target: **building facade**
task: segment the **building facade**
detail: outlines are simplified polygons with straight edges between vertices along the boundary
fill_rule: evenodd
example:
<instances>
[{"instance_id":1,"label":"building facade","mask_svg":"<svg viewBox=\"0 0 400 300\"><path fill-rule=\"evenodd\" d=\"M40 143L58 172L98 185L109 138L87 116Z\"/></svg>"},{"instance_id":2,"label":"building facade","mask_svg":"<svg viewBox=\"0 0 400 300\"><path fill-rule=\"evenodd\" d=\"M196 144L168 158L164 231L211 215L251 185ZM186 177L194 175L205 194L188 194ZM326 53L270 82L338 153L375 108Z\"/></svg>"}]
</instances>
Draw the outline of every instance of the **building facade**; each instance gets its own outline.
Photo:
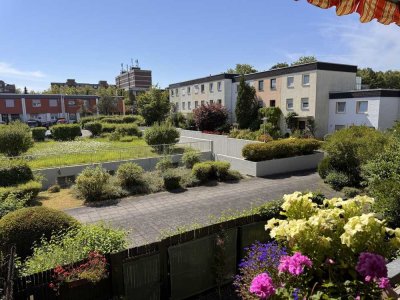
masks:
<instances>
[{"instance_id":1,"label":"building facade","mask_svg":"<svg viewBox=\"0 0 400 300\"><path fill-rule=\"evenodd\" d=\"M138 67L132 67L127 70L121 70L120 74L116 78L116 88L121 89L128 91L132 91L136 95L141 92L149 90L152 85L152 70L143 70Z\"/></svg>"},{"instance_id":2,"label":"building facade","mask_svg":"<svg viewBox=\"0 0 400 300\"><path fill-rule=\"evenodd\" d=\"M75 122L79 121L82 115L87 115L98 114L97 105L98 105L99 97L94 95L56 95L42 94L38 95L30 94L0 94L0 121L7 122L18 120L25 122L29 120L36 120L42 122L54 122L59 118L64 118L69 122ZM118 98L117 111L121 114L125 114L125 108L123 98Z\"/></svg>"},{"instance_id":3,"label":"building facade","mask_svg":"<svg viewBox=\"0 0 400 300\"><path fill-rule=\"evenodd\" d=\"M13 84L6 84L4 81L0 80L0 94L5 93L16 93L16 86Z\"/></svg>"},{"instance_id":4,"label":"building facade","mask_svg":"<svg viewBox=\"0 0 400 300\"><path fill-rule=\"evenodd\" d=\"M54 87L54 86L63 87L90 87L94 89L105 88L107 88L113 85L109 85L107 81L103 80L101 80L97 83L80 83L75 81L77 80L73 79L67 79L66 82L51 82L51 86Z\"/></svg>"},{"instance_id":5,"label":"building facade","mask_svg":"<svg viewBox=\"0 0 400 300\"><path fill-rule=\"evenodd\" d=\"M392 127L397 120L399 120L400 114L400 90L376 89L372 90L360 90L344 92L334 92L330 93L329 110L329 133L354 125L364 125L369 127L373 127L379 130L385 130Z\"/></svg>"}]
</instances>

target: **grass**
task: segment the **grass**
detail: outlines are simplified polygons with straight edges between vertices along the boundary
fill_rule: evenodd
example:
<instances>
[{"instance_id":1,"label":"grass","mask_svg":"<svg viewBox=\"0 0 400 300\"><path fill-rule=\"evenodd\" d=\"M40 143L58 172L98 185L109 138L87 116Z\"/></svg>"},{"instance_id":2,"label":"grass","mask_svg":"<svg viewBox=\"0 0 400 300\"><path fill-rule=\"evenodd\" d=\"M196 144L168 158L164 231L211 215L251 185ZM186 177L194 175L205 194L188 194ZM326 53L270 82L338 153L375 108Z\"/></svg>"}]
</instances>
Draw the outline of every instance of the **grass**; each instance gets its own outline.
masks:
<instances>
[{"instance_id":1,"label":"grass","mask_svg":"<svg viewBox=\"0 0 400 300\"><path fill-rule=\"evenodd\" d=\"M83 206L84 201L76 198L74 194L71 189L61 189L61 191L57 193L51 193L46 191L40 192L37 201L43 206L54 209L59 210L63 210Z\"/></svg>"}]
</instances>

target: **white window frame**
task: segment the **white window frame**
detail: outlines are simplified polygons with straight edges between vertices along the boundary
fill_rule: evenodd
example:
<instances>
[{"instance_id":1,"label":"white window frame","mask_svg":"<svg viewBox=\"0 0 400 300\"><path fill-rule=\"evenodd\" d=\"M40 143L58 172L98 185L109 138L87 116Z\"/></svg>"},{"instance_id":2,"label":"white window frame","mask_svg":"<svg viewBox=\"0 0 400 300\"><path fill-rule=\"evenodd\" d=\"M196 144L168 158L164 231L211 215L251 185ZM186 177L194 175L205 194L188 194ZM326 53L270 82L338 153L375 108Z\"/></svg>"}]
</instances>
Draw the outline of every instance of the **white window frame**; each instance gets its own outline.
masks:
<instances>
[{"instance_id":1,"label":"white window frame","mask_svg":"<svg viewBox=\"0 0 400 300\"><path fill-rule=\"evenodd\" d=\"M214 100L209 100L209 104L214 104Z\"/></svg>"},{"instance_id":2,"label":"white window frame","mask_svg":"<svg viewBox=\"0 0 400 300\"><path fill-rule=\"evenodd\" d=\"M205 105L205 101L203 100L201 100L201 105Z\"/></svg>"},{"instance_id":3,"label":"white window frame","mask_svg":"<svg viewBox=\"0 0 400 300\"><path fill-rule=\"evenodd\" d=\"M194 93L197 94L199 93L199 85L195 85L194 88Z\"/></svg>"},{"instance_id":4,"label":"white window frame","mask_svg":"<svg viewBox=\"0 0 400 300\"><path fill-rule=\"evenodd\" d=\"M210 93L213 93L214 92L214 88L213 83L209 83L209 89Z\"/></svg>"},{"instance_id":5,"label":"white window frame","mask_svg":"<svg viewBox=\"0 0 400 300\"><path fill-rule=\"evenodd\" d=\"M347 103L344 101L340 101L336 102L336 114L344 114L346 113L346 109ZM342 103L344 104L344 109L343 111L339 111L339 104L343 104Z\"/></svg>"},{"instance_id":6,"label":"white window frame","mask_svg":"<svg viewBox=\"0 0 400 300\"><path fill-rule=\"evenodd\" d=\"M293 110L294 108L294 102L293 98L287 98L286 101L286 109L289 110ZM289 107L289 103L290 101L292 105L290 106L292 107Z\"/></svg>"},{"instance_id":7,"label":"white window frame","mask_svg":"<svg viewBox=\"0 0 400 300\"><path fill-rule=\"evenodd\" d=\"M222 91L222 82L217 82L217 89L219 92Z\"/></svg>"},{"instance_id":8,"label":"white window frame","mask_svg":"<svg viewBox=\"0 0 400 300\"><path fill-rule=\"evenodd\" d=\"M272 78L271 80L270 78L270 90L276 90L277 88L277 82L276 78ZM274 85L273 83L274 81Z\"/></svg>"},{"instance_id":9,"label":"white window frame","mask_svg":"<svg viewBox=\"0 0 400 300\"><path fill-rule=\"evenodd\" d=\"M304 110L309 110L310 105L309 100L309 98L305 97L306 98L301 98L301 109ZM307 103L308 104L307 107L304 107L304 103Z\"/></svg>"},{"instance_id":10,"label":"white window frame","mask_svg":"<svg viewBox=\"0 0 400 300\"><path fill-rule=\"evenodd\" d=\"M174 97L174 89L171 89L171 97Z\"/></svg>"},{"instance_id":11,"label":"white window frame","mask_svg":"<svg viewBox=\"0 0 400 300\"><path fill-rule=\"evenodd\" d=\"M217 102L217 104L222 105L222 99L218 99Z\"/></svg>"},{"instance_id":12,"label":"white window frame","mask_svg":"<svg viewBox=\"0 0 400 300\"><path fill-rule=\"evenodd\" d=\"M361 101L356 101L356 113L359 114L367 114L368 112L369 107L369 103L368 102L370 101L363 100ZM366 103L367 107L366 106L366 110L365 112L361 112L360 109L361 103Z\"/></svg>"},{"instance_id":13,"label":"white window frame","mask_svg":"<svg viewBox=\"0 0 400 300\"><path fill-rule=\"evenodd\" d=\"M182 102L182 111L186 110L186 107L185 102Z\"/></svg>"},{"instance_id":14,"label":"white window frame","mask_svg":"<svg viewBox=\"0 0 400 300\"><path fill-rule=\"evenodd\" d=\"M182 95L183 96L185 96L185 88L183 88L181 89Z\"/></svg>"},{"instance_id":15,"label":"white window frame","mask_svg":"<svg viewBox=\"0 0 400 300\"><path fill-rule=\"evenodd\" d=\"M195 108L198 108L199 104L199 102L197 101L195 101Z\"/></svg>"},{"instance_id":16,"label":"white window frame","mask_svg":"<svg viewBox=\"0 0 400 300\"><path fill-rule=\"evenodd\" d=\"M191 110L191 101L188 101L188 110Z\"/></svg>"},{"instance_id":17,"label":"white window frame","mask_svg":"<svg viewBox=\"0 0 400 300\"><path fill-rule=\"evenodd\" d=\"M191 93L191 88L189 85L187 88L187 94L190 95Z\"/></svg>"},{"instance_id":18,"label":"white window frame","mask_svg":"<svg viewBox=\"0 0 400 300\"><path fill-rule=\"evenodd\" d=\"M288 76L287 79L287 88L294 88L294 76ZM292 79L292 83L290 86L289 82L289 79Z\"/></svg>"},{"instance_id":19,"label":"white window frame","mask_svg":"<svg viewBox=\"0 0 400 300\"><path fill-rule=\"evenodd\" d=\"M41 100L39 99L32 99L32 107L36 108L41 107Z\"/></svg>"},{"instance_id":20,"label":"white window frame","mask_svg":"<svg viewBox=\"0 0 400 300\"><path fill-rule=\"evenodd\" d=\"M58 100L56 99L49 99L49 107L57 107L58 105Z\"/></svg>"},{"instance_id":21,"label":"white window frame","mask_svg":"<svg viewBox=\"0 0 400 300\"><path fill-rule=\"evenodd\" d=\"M310 86L310 81L311 79L310 74L303 74L302 77L302 86ZM308 83L304 83L304 80L307 75L308 77Z\"/></svg>"},{"instance_id":22,"label":"white window frame","mask_svg":"<svg viewBox=\"0 0 400 300\"><path fill-rule=\"evenodd\" d=\"M68 100L67 104L69 104L67 105L71 107L76 105L76 101L74 100Z\"/></svg>"},{"instance_id":23,"label":"white window frame","mask_svg":"<svg viewBox=\"0 0 400 300\"><path fill-rule=\"evenodd\" d=\"M5 103L6 108L11 108L15 107L15 100L13 99L7 99L6 98Z\"/></svg>"},{"instance_id":24,"label":"white window frame","mask_svg":"<svg viewBox=\"0 0 400 300\"><path fill-rule=\"evenodd\" d=\"M200 90L201 88L201 93L204 94L205 92L205 85L203 84L201 84Z\"/></svg>"},{"instance_id":25,"label":"white window frame","mask_svg":"<svg viewBox=\"0 0 400 300\"><path fill-rule=\"evenodd\" d=\"M179 96L179 89L177 89L179 88L175 89L175 92L176 96Z\"/></svg>"}]
</instances>

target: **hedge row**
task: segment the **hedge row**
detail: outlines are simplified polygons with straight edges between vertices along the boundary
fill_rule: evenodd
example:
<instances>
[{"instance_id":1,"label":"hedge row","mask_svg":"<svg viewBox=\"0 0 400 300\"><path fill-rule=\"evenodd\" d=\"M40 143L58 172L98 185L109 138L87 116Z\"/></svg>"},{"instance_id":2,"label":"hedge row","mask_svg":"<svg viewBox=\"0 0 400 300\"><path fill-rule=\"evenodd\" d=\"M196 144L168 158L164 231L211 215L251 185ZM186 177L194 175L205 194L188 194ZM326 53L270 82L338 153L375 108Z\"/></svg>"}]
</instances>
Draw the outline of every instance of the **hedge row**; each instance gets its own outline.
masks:
<instances>
[{"instance_id":1,"label":"hedge row","mask_svg":"<svg viewBox=\"0 0 400 300\"><path fill-rule=\"evenodd\" d=\"M35 141L43 141L45 140L45 136L47 129L44 127L36 127L31 129L32 133L32 137L34 140Z\"/></svg>"},{"instance_id":2,"label":"hedge row","mask_svg":"<svg viewBox=\"0 0 400 300\"><path fill-rule=\"evenodd\" d=\"M321 147L321 142L315 139L301 139L289 138L287 139L277 140L266 143L249 144L243 147L242 152L243 157L248 160L257 162L258 161L262 161L280 158L284 158L302 155L312 154L313 152Z\"/></svg>"},{"instance_id":3,"label":"hedge row","mask_svg":"<svg viewBox=\"0 0 400 300\"><path fill-rule=\"evenodd\" d=\"M192 171L196 178L203 182L213 179L223 180L228 176L230 167L230 163L229 162L217 161L204 161L206 162L197 163L194 165Z\"/></svg>"},{"instance_id":4,"label":"hedge row","mask_svg":"<svg viewBox=\"0 0 400 300\"><path fill-rule=\"evenodd\" d=\"M26 162L19 160L2 160L0 163L0 187L6 187L24 183L34 179L32 171Z\"/></svg>"},{"instance_id":5,"label":"hedge row","mask_svg":"<svg viewBox=\"0 0 400 300\"><path fill-rule=\"evenodd\" d=\"M84 127L86 123L93 122L97 122L113 124L121 124L134 123L138 123L140 124L144 122L144 120L142 116L138 115L132 115L118 116L120 115L114 116L108 116L100 115L98 116L94 116L84 117L80 119L80 124Z\"/></svg>"},{"instance_id":6,"label":"hedge row","mask_svg":"<svg viewBox=\"0 0 400 300\"><path fill-rule=\"evenodd\" d=\"M80 124L59 124L61 125L56 125L51 128L52 137L56 140L59 141L69 141L73 140L77 137L81 136L81 129L79 125Z\"/></svg>"},{"instance_id":7,"label":"hedge row","mask_svg":"<svg viewBox=\"0 0 400 300\"><path fill-rule=\"evenodd\" d=\"M141 137L142 133L139 128L136 124L111 124L103 123L102 126L102 133L110 133L117 132L122 135L135 136Z\"/></svg>"},{"instance_id":8,"label":"hedge row","mask_svg":"<svg viewBox=\"0 0 400 300\"><path fill-rule=\"evenodd\" d=\"M25 183L19 185L13 186L4 187L0 187L0 201L1 201L5 200L8 196L10 193L14 194L16 198L20 199L29 196L28 199L28 203L26 204L32 204L29 202L32 202L38 195L42 188L42 184L40 182L33 180L32 180Z\"/></svg>"}]
</instances>

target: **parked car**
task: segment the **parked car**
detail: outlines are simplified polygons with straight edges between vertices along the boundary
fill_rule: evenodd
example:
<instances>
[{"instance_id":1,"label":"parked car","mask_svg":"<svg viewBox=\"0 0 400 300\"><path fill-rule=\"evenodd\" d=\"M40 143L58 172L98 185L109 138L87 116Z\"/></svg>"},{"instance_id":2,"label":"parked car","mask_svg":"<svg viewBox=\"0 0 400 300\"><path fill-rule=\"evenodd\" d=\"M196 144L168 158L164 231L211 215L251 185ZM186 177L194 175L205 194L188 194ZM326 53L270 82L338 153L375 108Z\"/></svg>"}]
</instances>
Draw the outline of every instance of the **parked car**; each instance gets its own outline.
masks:
<instances>
[{"instance_id":1,"label":"parked car","mask_svg":"<svg viewBox=\"0 0 400 300\"><path fill-rule=\"evenodd\" d=\"M42 126L41 122L36 120L28 120L26 123L29 127L34 128L34 127L38 127Z\"/></svg>"},{"instance_id":2,"label":"parked car","mask_svg":"<svg viewBox=\"0 0 400 300\"><path fill-rule=\"evenodd\" d=\"M61 118L57 119L56 125L57 124L68 124L68 121L64 118Z\"/></svg>"},{"instance_id":3,"label":"parked car","mask_svg":"<svg viewBox=\"0 0 400 300\"><path fill-rule=\"evenodd\" d=\"M6 122L2 121L0 121L0 125L6 125Z\"/></svg>"}]
</instances>

